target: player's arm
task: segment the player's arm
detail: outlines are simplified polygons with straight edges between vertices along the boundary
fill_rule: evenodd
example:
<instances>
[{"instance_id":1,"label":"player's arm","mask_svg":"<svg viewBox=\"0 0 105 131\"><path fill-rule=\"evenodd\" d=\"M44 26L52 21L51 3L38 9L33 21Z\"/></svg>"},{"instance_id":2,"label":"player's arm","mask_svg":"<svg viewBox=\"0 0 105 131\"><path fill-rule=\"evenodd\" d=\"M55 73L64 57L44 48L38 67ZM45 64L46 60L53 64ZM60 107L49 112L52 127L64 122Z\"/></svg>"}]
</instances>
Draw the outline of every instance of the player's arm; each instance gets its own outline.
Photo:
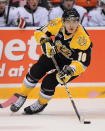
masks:
<instances>
[{"instance_id":1,"label":"player's arm","mask_svg":"<svg viewBox=\"0 0 105 131\"><path fill-rule=\"evenodd\" d=\"M42 48L42 49L44 53L45 55L46 53L47 57L52 57L53 52L55 54L54 44L52 38L52 36L55 36L59 31L62 25L61 19L56 19L54 20L49 22L49 24L45 26L40 28L39 30L35 31L34 35L36 42L36 43L41 44Z\"/></svg>"},{"instance_id":2,"label":"player's arm","mask_svg":"<svg viewBox=\"0 0 105 131\"><path fill-rule=\"evenodd\" d=\"M57 19L50 21L49 24L42 27L34 32L34 36L37 43L40 44L40 40L43 38L51 38L52 36L56 36L63 24L62 25L62 21L61 18L57 18Z\"/></svg>"},{"instance_id":3,"label":"player's arm","mask_svg":"<svg viewBox=\"0 0 105 131\"><path fill-rule=\"evenodd\" d=\"M71 64L70 65L70 66L75 68L75 72L74 72L73 76L77 76L81 74L81 73L85 71L86 67L90 64L91 56L92 43L89 37L89 36L85 30L80 26L80 29L77 36L75 37L74 38L70 44L70 47L73 51L71 56L72 60Z\"/></svg>"},{"instance_id":4,"label":"player's arm","mask_svg":"<svg viewBox=\"0 0 105 131\"><path fill-rule=\"evenodd\" d=\"M57 73L56 75L56 79L57 79L59 83L63 84L68 82L72 76L77 76L84 72L90 63L91 57L91 52L92 44L91 44L88 49L84 50L75 49L73 55L72 53L71 59L73 59L70 65L65 65L61 71L62 72Z\"/></svg>"},{"instance_id":5,"label":"player's arm","mask_svg":"<svg viewBox=\"0 0 105 131\"><path fill-rule=\"evenodd\" d=\"M72 61L70 65L72 67L75 69L73 76L75 76L79 75L86 70L86 69L90 63L91 57L91 55L92 43L87 50L77 50L79 49L75 50L74 49L75 53L71 56L73 60Z\"/></svg>"}]
</instances>

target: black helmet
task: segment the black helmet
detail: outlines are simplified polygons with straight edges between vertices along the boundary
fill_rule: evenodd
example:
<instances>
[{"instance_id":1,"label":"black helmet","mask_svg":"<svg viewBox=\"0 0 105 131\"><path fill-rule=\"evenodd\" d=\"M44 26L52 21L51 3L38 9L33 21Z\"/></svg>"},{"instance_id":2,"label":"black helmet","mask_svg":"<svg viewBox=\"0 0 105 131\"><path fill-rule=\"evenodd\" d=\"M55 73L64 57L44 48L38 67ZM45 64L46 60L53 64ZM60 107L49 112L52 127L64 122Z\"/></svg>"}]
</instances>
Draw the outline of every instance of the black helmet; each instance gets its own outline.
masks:
<instances>
[{"instance_id":1,"label":"black helmet","mask_svg":"<svg viewBox=\"0 0 105 131\"><path fill-rule=\"evenodd\" d=\"M71 20L70 19L78 21L80 20L80 16L78 12L75 8L73 8L65 10L62 17L64 22L67 20Z\"/></svg>"}]
</instances>

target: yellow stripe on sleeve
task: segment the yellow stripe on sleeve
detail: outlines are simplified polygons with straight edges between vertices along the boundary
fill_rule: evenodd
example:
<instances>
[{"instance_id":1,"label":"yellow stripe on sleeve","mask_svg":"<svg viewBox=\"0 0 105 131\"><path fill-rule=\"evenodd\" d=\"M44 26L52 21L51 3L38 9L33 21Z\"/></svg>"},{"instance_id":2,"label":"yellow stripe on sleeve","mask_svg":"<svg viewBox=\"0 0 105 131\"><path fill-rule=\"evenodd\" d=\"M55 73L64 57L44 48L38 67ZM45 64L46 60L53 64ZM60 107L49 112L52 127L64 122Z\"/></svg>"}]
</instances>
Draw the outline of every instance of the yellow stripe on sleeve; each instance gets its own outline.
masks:
<instances>
[{"instance_id":1,"label":"yellow stripe on sleeve","mask_svg":"<svg viewBox=\"0 0 105 131\"><path fill-rule=\"evenodd\" d=\"M79 75L84 72L86 68L81 62L77 61L71 61L73 62L69 65L72 66L75 68L75 71L73 76L75 76Z\"/></svg>"}]
</instances>

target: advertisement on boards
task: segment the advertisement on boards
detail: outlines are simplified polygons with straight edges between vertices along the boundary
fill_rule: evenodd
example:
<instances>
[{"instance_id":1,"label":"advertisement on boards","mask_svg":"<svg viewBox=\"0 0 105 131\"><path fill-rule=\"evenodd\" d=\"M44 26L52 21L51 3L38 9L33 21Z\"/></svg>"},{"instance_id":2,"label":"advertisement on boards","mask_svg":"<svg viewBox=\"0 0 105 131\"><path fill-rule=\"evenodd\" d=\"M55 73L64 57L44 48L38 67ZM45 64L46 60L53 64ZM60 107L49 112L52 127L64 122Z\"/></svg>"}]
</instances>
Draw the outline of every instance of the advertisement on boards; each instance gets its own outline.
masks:
<instances>
[{"instance_id":1,"label":"advertisement on boards","mask_svg":"<svg viewBox=\"0 0 105 131\"><path fill-rule=\"evenodd\" d=\"M41 46L36 43L34 37L34 31L36 30L17 30L14 29L10 30L0 30L0 84L9 83L22 83L22 79L23 80L25 75L29 70L33 63L36 63L40 56L42 52L41 50ZM82 75L73 81L74 82L105 82L105 69L104 71L105 66L105 62L104 57L105 59L105 50L104 52L105 47L104 40L105 34L105 30L98 30L90 29L92 30L87 30L93 43L92 55L91 62L90 66L87 69Z\"/></svg>"}]
</instances>

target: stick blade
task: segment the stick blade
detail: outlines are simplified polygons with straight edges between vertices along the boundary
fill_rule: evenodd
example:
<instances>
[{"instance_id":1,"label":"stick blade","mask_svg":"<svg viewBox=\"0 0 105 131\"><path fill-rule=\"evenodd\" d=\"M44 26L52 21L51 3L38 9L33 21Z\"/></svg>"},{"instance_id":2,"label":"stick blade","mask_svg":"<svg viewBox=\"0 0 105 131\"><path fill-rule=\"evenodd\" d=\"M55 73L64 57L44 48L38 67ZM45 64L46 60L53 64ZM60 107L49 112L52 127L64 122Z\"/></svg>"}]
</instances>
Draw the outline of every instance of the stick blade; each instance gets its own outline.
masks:
<instances>
[{"instance_id":1,"label":"stick blade","mask_svg":"<svg viewBox=\"0 0 105 131\"><path fill-rule=\"evenodd\" d=\"M5 108L9 106L15 102L16 102L18 98L18 94L14 94L12 97L3 103L0 104L0 108Z\"/></svg>"}]
</instances>

